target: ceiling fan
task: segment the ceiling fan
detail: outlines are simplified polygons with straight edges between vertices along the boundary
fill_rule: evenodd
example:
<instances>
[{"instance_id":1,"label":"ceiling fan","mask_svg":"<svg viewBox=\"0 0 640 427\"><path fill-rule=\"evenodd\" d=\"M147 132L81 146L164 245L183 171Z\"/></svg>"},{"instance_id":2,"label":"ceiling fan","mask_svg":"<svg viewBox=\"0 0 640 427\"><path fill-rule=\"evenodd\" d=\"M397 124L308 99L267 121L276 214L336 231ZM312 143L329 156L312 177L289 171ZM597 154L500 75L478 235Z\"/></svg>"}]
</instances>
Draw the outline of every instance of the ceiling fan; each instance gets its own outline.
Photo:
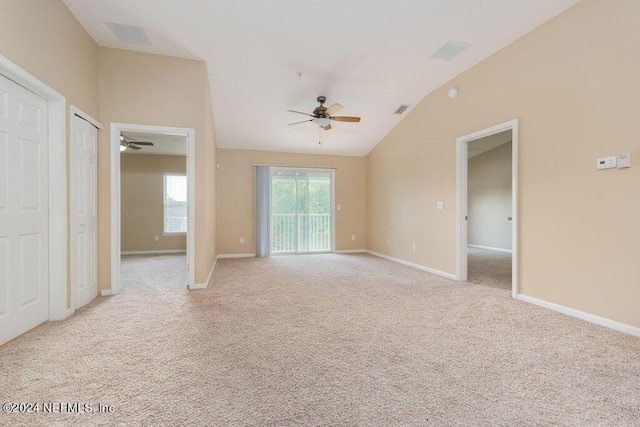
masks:
<instances>
[{"instance_id":1,"label":"ceiling fan","mask_svg":"<svg viewBox=\"0 0 640 427\"><path fill-rule=\"evenodd\" d=\"M320 105L314 109L313 113L311 114L293 110L288 110L286 111L313 117L310 119L289 124L292 125L309 122L312 122L327 131L331 129L331 121L352 122L358 122L362 119L360 117L338 116L334 116L334 114L341 110L343 106L339 104L335 103L328 108L323 105L326 101L326 96L318 96L317 101Z\"/></svg>"},{"instance_id":2,"label":"ceiling fan","mask_svg":"<svg viewBox=\"0 0 640 427\"><path fill-rule=\"evenodd\" d=\"M133 150L139 150L143 148L139 146L153 146L155 145L151 142L145 141L134 141L122 135L120 137L120 151L124 151L128 148L132 149Z\"/></svg>"}]
</instances>

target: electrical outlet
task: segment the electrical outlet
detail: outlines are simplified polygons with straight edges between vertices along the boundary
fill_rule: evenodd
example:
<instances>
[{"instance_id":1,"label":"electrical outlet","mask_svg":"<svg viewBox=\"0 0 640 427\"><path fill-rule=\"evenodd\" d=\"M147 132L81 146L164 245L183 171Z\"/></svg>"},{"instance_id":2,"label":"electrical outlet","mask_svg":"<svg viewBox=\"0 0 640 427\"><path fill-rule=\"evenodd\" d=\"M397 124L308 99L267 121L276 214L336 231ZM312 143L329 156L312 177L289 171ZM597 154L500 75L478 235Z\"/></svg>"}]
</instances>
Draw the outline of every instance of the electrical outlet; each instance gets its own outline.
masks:
<instances>
[{"instance_id":1,"label":"electrical outlet","mask_svg":"<svg viewBox=\"0 0 640 427\"><path fill-rule=\"evenodd\" d=\"M391 242L391 240L389 239L387 239L387 246L390 246Z\"/></svg>"},{"instance_id":2,"label":"electrical outlet","mask_svg":"<svg viewBox=\"0 0 640 427\"><path fill-rule=\"evenodd\" d=\"M354 241L356 240L356 236L354 233L351 237L351 240Z\"/></svg>"},{"instance_id":3,"label":"electrical outlet","mask_svg":"<svg viewBox=\"0 0 640 427\"><path fill-rule=\"evenodd\" d=\"M245 241L244 237L240 237L240 243L243 244L245 243Z\"/></svg>"},{"instance_id":4,"label":"electrical outlet","mask_svg":"<svg viewBox=\"0 0 640 427\"><path fill-rule=\"evenodd\" d=\"M155 241L159 241L159 235L155 235Z\"/></svg>"},{"instance_id":5,"label":"electrical outlet","mask_svg":"<svg viewBox=\"0 0 640 427\"><path fill-rule=\"evenodd\" d=\"M412 251L416 251L416 245L414 242L412 245Z\"/></svg>"}]
</instances>

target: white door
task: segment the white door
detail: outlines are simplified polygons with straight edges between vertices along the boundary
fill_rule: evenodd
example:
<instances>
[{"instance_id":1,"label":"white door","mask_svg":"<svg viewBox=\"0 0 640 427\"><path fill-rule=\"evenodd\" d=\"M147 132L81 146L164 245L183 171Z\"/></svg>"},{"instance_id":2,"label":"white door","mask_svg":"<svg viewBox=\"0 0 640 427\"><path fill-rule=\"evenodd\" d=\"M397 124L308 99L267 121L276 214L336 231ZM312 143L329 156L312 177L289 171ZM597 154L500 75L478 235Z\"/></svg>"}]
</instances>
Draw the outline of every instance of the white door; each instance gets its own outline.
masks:
<instances>
[{"instance_id":1,"label":"white door","mask_svg":"<svg viewBox=\"0 0 640 427\"><path fill-rule=\"evenodd\" d=\"M73 293L73 303L74 309L78 309L96 297L98 289L97 284L97 183L96 179L97 161L97 130L93 125L81 118L74 115L72 119L71 178L70 188L71 222L71 278Z\"/></svg>"},{"instance_id":2,"label":"white door","mask_svg":"<svg viewBox=\"0 0 640 427\"><path fill-rule=\"evenodd\" d=\"M0 75L0 344L10 340L49 319L48 198L48 154L47 101Z\"/></svg>"}]
</instances>

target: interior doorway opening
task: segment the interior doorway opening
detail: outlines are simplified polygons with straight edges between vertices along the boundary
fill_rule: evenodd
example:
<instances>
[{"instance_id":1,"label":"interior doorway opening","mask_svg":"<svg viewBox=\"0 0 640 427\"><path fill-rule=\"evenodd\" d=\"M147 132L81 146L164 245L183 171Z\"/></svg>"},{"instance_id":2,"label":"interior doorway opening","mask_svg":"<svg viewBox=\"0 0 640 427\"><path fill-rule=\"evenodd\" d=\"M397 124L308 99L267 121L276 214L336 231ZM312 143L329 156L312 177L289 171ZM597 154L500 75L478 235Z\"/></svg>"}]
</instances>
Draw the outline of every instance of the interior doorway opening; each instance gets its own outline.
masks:
<instances>
[{"instance_id":1,"label":"interior doorway opening","mask_svg":"<svg viewBox=\"0 0 640 427\"><path fill-rule=\"evenodd\" d=\"M517 119L461 137L457 141L457 280L470 281L511 290L514 299L518 293L517 269L518 261L517 205L518 175L518 123Z\"/></svg>"},{"instance_id":2,"label":"interior doorway opening","mask_svg":"<svg viewBox=\"0 0 640 427\"><path fill-rule=\"evenodd\" d=\"M188 287L194 284L194 158L188 154L194 152L194 129L181 128L111 123L111 289L110 294L120 293L123 283L137 283L151 285L169 284Z\"/></svg>"}]
</instances>

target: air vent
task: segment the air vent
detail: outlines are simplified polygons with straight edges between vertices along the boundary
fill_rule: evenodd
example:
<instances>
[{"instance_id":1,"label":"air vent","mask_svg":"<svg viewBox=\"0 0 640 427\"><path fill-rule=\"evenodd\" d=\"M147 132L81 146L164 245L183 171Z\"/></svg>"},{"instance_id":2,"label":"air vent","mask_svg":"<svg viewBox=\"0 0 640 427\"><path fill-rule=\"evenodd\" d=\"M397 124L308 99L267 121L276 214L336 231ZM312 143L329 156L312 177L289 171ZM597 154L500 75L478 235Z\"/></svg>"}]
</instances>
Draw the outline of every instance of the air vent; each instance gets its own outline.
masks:
<instances>
[{"instance_id":1,"label":"air vent","mask_svg":"<svg viewBox=\"0 0 640 427\"><path fill-rule=\"evenodd\" d=\"M452 41L448 41L438 50L431 56L432 58L448 60L452 60L456 58L460 54L471 46L470 44L460 42Z\"/></svg>"},{"instance_id":2,"label":"air vent","mask_svg":"<svg viewBox=\"0 0 640 427\"><path fill-rule=\"evenodd\" d=\"M142 27L108 22L107 23L115 35L120 41L132 43L144 44L151 45L152 43L144 28Z\"/></svg>"},{"instance_id":3,"label":"air vent","mask_svg":"<svg viewBox=\"0 0 640 427\"><path fill-rule=\"evenodd\" d=\"M409 105L401 105L396 109L393 114L403 114L409 107Z\"/></svg>"}]
</instances>

